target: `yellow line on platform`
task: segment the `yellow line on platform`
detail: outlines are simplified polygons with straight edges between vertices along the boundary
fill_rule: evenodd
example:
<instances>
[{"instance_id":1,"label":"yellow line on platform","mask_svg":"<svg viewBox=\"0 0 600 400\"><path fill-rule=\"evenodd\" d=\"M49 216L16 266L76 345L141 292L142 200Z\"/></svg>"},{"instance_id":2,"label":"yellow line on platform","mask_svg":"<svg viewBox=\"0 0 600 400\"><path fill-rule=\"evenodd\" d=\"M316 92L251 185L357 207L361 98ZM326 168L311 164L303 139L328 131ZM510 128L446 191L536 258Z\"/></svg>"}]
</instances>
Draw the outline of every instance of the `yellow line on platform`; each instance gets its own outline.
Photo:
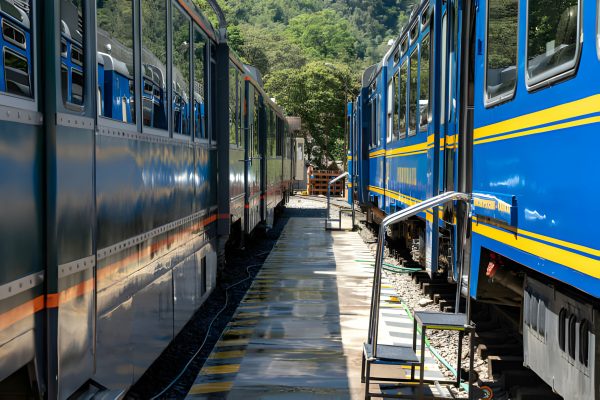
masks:
<instances>
[{"instance_id":1,"label":"yellow line on platform","mask_svg":"<svg viewBox=\"0 0 600 400\"><path fill-rule=\"evenodd\" d=\"M215 382L211 383L206 383L194 385L190 389L188 394L192 395L199 394L205 394L230 391L233 385L233 382Z\"/></svg>"},{"instance_id":2,"label":"yellow line on platform","mask_svg":"<svg viewBox=\"0 0 600 400\"><path fill-rule=\"evenodd\" d=\"M235 320L230 322L229 325L232 326L253 326L257 324L258 322L258 320L252 319L247 319L243 320Z\"/></svg>"},{"instance_id":3,"label":"yellow line on platform","mask_svg":"<svg viewBox=\"0 0 600 400\"><path fill-rule=\"evenodd\" d=\"M224 333L225 337L227 335L249 335L253 333L254 332L253 329L229 329Z\"/></svg>"},{"instance_id":4,"label":"yellow line on platform","mask_svg":"<svg viewBox=\"0 0 600 400\"><path fill-rule=\"evenodd\" d=\"M245 350L236 350L232 351L229 351L213 352L210 357L210 359L222 359L239 358L243 358L246 354Z\"/></svg>"},{"instance_id":5,"label":"yellow line on platform","mask_svg":"<svg viewBox=\"0 0 600 400\"><path fill-rule=\"evenodd\" d=\"M201 371L201 375L209 375L226 374L237 373L240 368L240 364L226 364L228 365L211 366L207 366L203 367Z\"/></svg>"},{"instance_id":6,"label":"yellow line on platform","mask_svg":"<svg viewBox=\"0 0 600 400\"><path fill-rule=\"evenodd\" d=\"M216 345L216 347L241 346L243 346L248 344L249 343L249 339L247 338L245 339L240 339L220 340Z\"/></svg>"}]
</instances>

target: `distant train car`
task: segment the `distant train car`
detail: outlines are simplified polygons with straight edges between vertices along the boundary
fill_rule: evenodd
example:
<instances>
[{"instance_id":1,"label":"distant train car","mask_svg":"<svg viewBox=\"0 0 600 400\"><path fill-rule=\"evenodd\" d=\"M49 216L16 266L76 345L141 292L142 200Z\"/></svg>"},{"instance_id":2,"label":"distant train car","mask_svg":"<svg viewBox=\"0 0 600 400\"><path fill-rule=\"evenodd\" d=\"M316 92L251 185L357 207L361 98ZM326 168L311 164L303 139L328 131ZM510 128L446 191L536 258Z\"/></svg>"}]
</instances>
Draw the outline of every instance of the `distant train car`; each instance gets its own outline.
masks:
<instances>
[{"instance_id":1,"label":"distant train car","mask_svg":"<svg viewBox=\"0 0 600 400\"><path fill-rule=\"evenodd\" d=\"M395 227L390 235L403 240L415 259L432 274L444 274L457 281L456 264L461 249L458 239L465 228L473 232L469 245L470 295L478 301L522 308L525 363L566 399L600 399L598 314L600 303L600 248L594 234L593 219L577 214L565 197L577 202L577 210L593 210L600 192L593 147L589 143L598 127L598 75L597 4L578 1L544 3L489 0L485 2L420 2L404 29L382 61L365 72L360 96L353 104L350 156L357 177L354 193L376 223L389 214L448 191L462 191L473 195L473 210L467 228L461 222L465 211L457 204L449 204L422 214Z\"/></svg>"},{"instance_id":2,"label":"distant train car","mask_svg":"<svg viewBox=\"0 0 600 400\"><path fill-rule=\"evenodd\" d=\"M65 399L75 396L107 395L117 399L138 379L209 296L217 281L217 260L229 234L231 222L244 217L250 197L259 205L252 224L244 226L249 234L257 224L271 224L272 209L283 202L285 158L271 148L287 139L282 112L249 77L247 67L233 63L237 71L230 77L229 49L191 0L107 0L90 3L79 1L0 0L3 58L0 74L0 353L0 398L17 395L32 398ZM253 161L246 153L257 148ZM244 139L250 131L255 141Z\"/></svg>"}]
</instances>

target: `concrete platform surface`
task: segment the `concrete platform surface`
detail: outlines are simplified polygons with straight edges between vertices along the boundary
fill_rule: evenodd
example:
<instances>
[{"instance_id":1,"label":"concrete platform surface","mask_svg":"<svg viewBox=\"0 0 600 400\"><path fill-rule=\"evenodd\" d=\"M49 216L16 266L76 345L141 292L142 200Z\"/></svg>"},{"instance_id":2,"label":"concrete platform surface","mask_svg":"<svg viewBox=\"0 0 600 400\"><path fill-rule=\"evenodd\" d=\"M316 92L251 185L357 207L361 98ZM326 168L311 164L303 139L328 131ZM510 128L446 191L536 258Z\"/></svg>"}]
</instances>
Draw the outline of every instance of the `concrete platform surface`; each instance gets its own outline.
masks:
<instances>
[{"instance_id":1,"label":"concrete platform surface","mask_svg":"<svg viewBox=\"0 0 600 400\"><path fill-rule=\"evenodd\" d=\"M367 337L373 270L371 253L357 233L340 231L325 231L323 219L307 218L291 218L252 286L201 371L189 393L187 398L200 399L364 399L364 385L360 380L362 346ZM380 330L382 344L412 344L412 322L395 297L390 285L386 284L383 291ZM430 354L426 352L426 376L430 378L442 376ZM410 370L400 367L389 368L384 371L378 371L378 375L404 377Z\"/></svg>"}]
</instances>

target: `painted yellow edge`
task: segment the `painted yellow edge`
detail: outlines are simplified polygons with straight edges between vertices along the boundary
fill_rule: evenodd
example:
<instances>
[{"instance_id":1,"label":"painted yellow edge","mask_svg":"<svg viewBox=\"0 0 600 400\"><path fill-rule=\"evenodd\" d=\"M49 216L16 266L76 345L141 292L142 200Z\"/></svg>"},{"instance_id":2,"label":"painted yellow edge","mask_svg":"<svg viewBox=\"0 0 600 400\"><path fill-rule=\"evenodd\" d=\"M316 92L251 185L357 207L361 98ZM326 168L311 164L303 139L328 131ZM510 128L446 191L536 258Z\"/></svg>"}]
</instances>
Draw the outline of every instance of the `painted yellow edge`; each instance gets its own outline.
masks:
<instances>
[{"instance_id":1,"label":"painted yellow edge","mask_svg":"<svg viewBox=\"0 0 600 400\"><path fill-rule=\"evenodd\" d=\"M600 261L566 250L562 249L521 236L520 236L481 224L473 223L473 232L513 247L528 253L536 255L545 259L568 267L575 270L596 278L600 278Z\"/></svg>"},{"instance_id":2,"label":"painted yellow edge","mask_svg":"<svg viewBox=\"0 0 600 400\"><path fill-rule=\"evenodd\" d=\"M586 98L563 104L543 110L527 114L514 118L478 128L474 130L474 138L475 140L503 133L532 127L555 122L600 111L600 95L595 95Z\"/></svg>"}]
</instances>

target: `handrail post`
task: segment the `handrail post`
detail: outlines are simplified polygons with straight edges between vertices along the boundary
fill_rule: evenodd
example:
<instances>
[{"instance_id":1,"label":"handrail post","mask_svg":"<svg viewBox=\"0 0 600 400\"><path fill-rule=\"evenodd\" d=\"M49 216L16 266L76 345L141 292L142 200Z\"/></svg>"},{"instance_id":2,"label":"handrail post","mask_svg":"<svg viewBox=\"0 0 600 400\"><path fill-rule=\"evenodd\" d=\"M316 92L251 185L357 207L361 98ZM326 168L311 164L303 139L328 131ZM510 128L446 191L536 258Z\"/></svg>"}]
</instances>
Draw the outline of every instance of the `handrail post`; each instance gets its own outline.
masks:
<instances>
[{"instance_id":1,"label":"handrail post","mask_svg":"<svg viewBox=\"0 0 600 400\"><path fill-rule=\"evenodd\" d=\"M349 172L344 172L344 173L331 180L328 182L327 193L327 208L325 220L325 228L327 231L328 227L328 223L330 219L330 198L331 194L330 189L331 189L331 185L341 179L347 176L349 176ZM341 216L340 218L340 225L341 223Z\"/></svg>"},{"instance_id":2,"label":"handrail post","mask_svg":"<svg viewBox=\"0 0 600 400\"><path fill-rule=\"evenodd\" d=\"M378 239L374 272L374 278L372 290L372 297L370 318L369 325L369 342L372 346L372 353L373 357L377 357L378 326L380 301L381 281L385 244L385 239L387 227L393 225L428 209L442 205L450 201L463 201L466 205L466 210L464 232L463 246L461 250L461 261L457 302L455 306L455 311L459 308L464 258L464 249L466 246L466 237L468 229L468 219L470 212L470 207L471 195L458 192L447 192L432 198L431 198L390 215L385 218L380 225ZM467 297L467 315L470 319L470 301ZM470 292L470 273L467 283L467 291ZM470 296L469 292L466 296Z\"/></svg>"}]
</instances>

